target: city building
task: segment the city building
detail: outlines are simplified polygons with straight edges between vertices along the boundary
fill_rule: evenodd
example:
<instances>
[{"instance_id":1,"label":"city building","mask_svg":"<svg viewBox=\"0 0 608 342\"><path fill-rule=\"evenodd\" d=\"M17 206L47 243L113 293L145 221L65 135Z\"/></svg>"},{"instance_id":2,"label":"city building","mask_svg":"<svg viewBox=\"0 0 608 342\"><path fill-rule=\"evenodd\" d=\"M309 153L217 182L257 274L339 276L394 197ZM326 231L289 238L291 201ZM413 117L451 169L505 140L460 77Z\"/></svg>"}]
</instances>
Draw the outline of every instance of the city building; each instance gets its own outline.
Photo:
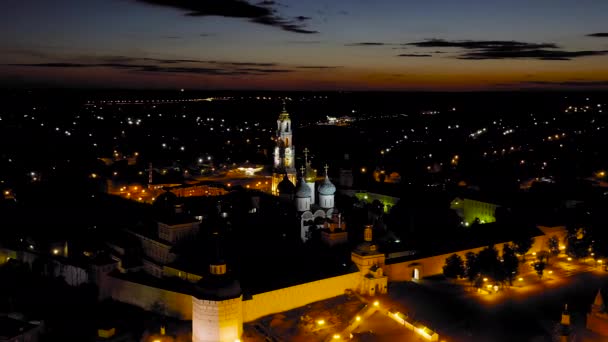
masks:
<instances>
[{"instance_id":1,"label":"city building","mask_svg":"<svg viewBox=\"0 0 608 342\"><path fill-rule=\"evenodd\" d=\"M464 225L467 226L476 223L482 224L496 222L496 209L500 207L500 205L486 201L468 198L456 197L451 203L450 208L456 212L461 218Z\"/></svg>"}]
</instances>

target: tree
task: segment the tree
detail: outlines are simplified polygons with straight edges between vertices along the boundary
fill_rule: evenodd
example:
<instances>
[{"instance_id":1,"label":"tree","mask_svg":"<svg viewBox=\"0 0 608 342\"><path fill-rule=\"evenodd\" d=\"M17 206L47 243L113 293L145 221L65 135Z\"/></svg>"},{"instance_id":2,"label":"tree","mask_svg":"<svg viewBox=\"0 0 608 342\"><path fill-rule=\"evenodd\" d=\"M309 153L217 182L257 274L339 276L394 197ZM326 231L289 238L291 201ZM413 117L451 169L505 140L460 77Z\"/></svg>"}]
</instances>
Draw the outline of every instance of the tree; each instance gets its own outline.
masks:
<instances>
[{"instance_id":1,"label":"tree","mask_svg":"<svg viewBox=\"0 0 608 342\"><path fill-rule=\"evenodd\" d=\"M463 260L459 255L454 254L447 258L443 267L443 273L446 277L451 278L457 278L464 277L465 273L465 268Z\"/></svg>"},{"instance_id":2,"label":"tree","mask_svg":"<svg viewBox=\"0 0 608 342\"><path fill-rule=\"evenodd\" d=\"M540 261L534 264L534 268L538 276L542 279L543 273L546 265L544 262Z\"/></svg>"},{"instance_id":3,"label":"tree","mask_svg":"<svg viewBox=\"0 0 608 342\"><path fill-rule=\"evenodd\" d=\"M467 278L472 285L473 283L478 276L479 272L478 258L476 254L472 252L468 252L465 256L466 261L465 264L465 273Z\"/></svg>"},{"instance_id":4,"label":"tree","mask_svg":"<svg viewBox=\"0 0 608 342\"><path fill-rule=\"evenodd\" d=\"M498 252L493 245L487 247L479 252L478 257L477 255L478 260L479 270L484 276L487 275L494 279L494 280L501 281L505 278L502 271L502 266L499 260Z\"/></svg>"},{"instance_id":5,"label":"tree","mask_svg":"<svg viewBox=\"0 0 608 342\"><path fill-rule=\"evenodd\" d=\"M525 238L522 238L515 241L514 242L514 249L516 253L522 255L522 259L525 260L525 254L529 251L533 244L534 240L533 238L529 237Z\"/></svg>"},{"instance_id":6,"label":"tree","mask_svg":"<svg viewBox=\"0 0 608 342\"><path fill-rule=\"evenodd\" d=\"M536 256L538 261L545 262L547 265L549 262L549 258L551 254L549 251L543 250L541 251L539 251Z\"/></svg>"},{"instance_id":7,"label":"tree","mask_svg":"<svg viewBox=\"0 0 608 342\"><path fill-rule=\"evenodd\" d=\"M518 272L519 261L515 253L514 247L508 244L504 244L502 252L502 264L505 278L509 283L510 286L512 286L512 283L516 276L517 276Z\"/></svg>"},{"instance_id":8,"label":"tree","mask_svg":"<svg viewBox=\"0 0 608 342\"><path fill-rule=\"evenodd\" d=\"M554 235L549 239L547 243L549 251L553 256L555 256L559 255L560 250L559 249L559 241L557 237L557 236Z\"/></svg>"},{"instance_id":9,"label":"tree","mask_svg":"<svg viewBox=\"0 0 608 342\"><path fill-rule=\"evenodd\" d=\"M589 250L591 246L591 240L590 235L585 228L568 228L568 234L566 240L567 240L566 253L571 256L577 259L586 257L590 254Z\"/></svg>"}]
</instances>

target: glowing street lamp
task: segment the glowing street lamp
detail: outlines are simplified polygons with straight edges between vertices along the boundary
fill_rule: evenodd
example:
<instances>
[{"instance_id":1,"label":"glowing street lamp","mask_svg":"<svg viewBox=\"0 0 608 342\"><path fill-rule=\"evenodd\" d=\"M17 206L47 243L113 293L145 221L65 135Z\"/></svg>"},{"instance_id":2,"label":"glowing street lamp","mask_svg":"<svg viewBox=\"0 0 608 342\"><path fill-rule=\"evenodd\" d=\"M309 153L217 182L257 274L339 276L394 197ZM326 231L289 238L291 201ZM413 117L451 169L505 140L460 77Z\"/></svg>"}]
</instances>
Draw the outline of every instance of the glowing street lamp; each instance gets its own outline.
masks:
<instances>
[{"instance_id":1,"label":"glowing street lamp","mask_svg":"<svg viewBox=\"0 0 608 342\"><path fill-rule=\"evenodd\" d=\"M374 306L378 307L379 305L379 301L374 301L373 304Z\"/></svg>"},{"instance_id":2,"label":"glowing street lamp","mask_svg":"<svg viewBox=\"0 0 608 342\"><path fill-rule=\"evenodd\" d=\"M361 321L361 317L360 316L356 316L356 321Z\"/></svg>"}]
</instances>

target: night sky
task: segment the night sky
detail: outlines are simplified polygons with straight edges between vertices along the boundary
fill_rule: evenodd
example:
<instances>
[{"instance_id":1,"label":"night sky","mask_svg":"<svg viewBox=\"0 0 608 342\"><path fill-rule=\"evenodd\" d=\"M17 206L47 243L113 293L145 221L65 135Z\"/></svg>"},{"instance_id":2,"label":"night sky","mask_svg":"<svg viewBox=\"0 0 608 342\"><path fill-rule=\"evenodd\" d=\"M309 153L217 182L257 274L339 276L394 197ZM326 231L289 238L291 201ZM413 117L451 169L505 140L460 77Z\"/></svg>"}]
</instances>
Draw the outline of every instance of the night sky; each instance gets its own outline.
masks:
<instances>
[{"instance_id":1,"label":"night sky","mask_svg":"<svg viewBox=\"0 0 608 342\"><path fill-rule=\"evenodd\" d=\"M148 88L320 90L505 90L530 89L608 89L608 1L604 0L329 0L283 0L279 1L201 0L1 0L0 5L0 86L17 87L35 86Z\"/></svg>"}]
</instances>

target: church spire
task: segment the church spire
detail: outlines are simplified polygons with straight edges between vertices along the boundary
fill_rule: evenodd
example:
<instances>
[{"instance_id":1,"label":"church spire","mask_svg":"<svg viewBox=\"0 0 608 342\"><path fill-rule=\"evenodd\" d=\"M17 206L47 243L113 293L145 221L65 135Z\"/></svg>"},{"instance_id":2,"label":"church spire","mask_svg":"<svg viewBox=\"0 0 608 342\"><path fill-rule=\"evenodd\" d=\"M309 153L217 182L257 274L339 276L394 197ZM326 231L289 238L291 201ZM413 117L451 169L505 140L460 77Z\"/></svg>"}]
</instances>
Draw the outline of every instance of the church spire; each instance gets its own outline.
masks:
<instances>
[{"instance_id":1,"label":"church spire","mask_svg":"<svg viewBox=\"0 0 608 342\"><path fill-rule=\"evenodd\" d=\"M601 288L597 293L595 297L594 301L592 305L592 312L600 312L604 310L604 301L601 292Z\"/></svg>"}]
</instances>

